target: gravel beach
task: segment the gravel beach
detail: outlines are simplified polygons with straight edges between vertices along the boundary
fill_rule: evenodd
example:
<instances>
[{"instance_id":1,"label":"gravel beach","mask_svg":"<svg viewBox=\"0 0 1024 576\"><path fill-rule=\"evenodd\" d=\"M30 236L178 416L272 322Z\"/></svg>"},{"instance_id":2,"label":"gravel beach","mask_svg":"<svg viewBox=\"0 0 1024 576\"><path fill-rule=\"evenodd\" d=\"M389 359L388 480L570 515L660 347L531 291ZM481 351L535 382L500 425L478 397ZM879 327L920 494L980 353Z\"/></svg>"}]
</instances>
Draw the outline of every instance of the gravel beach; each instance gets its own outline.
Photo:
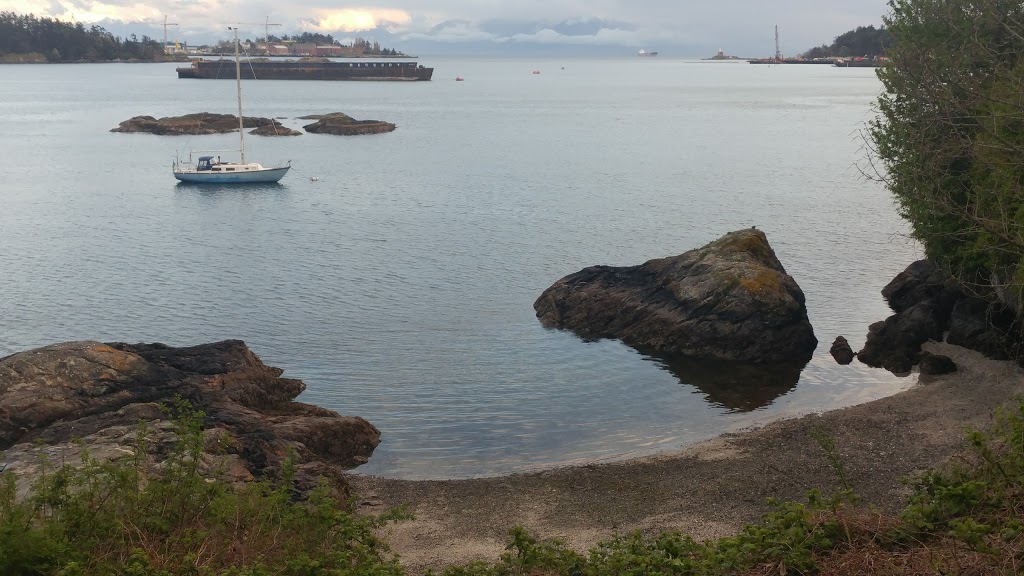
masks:
<instances>
[{"instance_id":1,"label":"gravel beach","mask_svg":"<svg viewBox=\"0 0 1024 576\"><path fill-rule=\"evenodd\" d=\"M467 480L405 481L354 475L348 477L360 498L360 508L373 513L406 502L416 519L385 528L385 536L411 574L477 560L494 561L506 547L508 528L521 524L539 536L560 538L581 551L618 532L679 530L700 539L730 535L768 510L767 497L803 501L808 490L816 487L827 493L839 490L838 479L817 439L822 431L833 439L850 481L864 503L890 512L901 509L908 491L900 480L945 463L965 450L965 428L987 427L997 406L1024 394L1024 371L1014 363L994 361L960 347L931 343L925 349L952 357L960 367L956 374L920 377L917 386L893 396L840 410L774 422L757 429L731 434L678 451L635 460L560 468L536 473Z\"/></svg>"}]
</instances>

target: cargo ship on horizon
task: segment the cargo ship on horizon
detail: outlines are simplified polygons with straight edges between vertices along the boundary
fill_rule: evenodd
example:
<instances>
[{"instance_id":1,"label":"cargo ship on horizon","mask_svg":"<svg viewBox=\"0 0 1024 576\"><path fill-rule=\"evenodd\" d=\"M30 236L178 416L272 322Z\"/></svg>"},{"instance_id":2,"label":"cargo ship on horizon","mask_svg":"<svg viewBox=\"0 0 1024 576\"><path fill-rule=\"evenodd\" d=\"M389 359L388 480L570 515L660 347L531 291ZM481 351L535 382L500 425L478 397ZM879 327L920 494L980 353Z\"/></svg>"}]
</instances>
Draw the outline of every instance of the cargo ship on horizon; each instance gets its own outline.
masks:
<instances>
[{"instance_id":1,"label":"cargo ship on horizon","mask_svg":"<svg viewBox=\"0 0 1024 576\"><path fill-rule=\"evenodd\" d=\"M240 61L240 79L355 81L431 81L433 68L427 68L414 62L339 62L324 58L304 58L297 60L289 60L277 61L265 58L259 58ZM176 68L178 78L222 79L236 79L235 60L222 59L214 60L197 59L192 61L190 66Z\"/></svg>"}]
</instances>

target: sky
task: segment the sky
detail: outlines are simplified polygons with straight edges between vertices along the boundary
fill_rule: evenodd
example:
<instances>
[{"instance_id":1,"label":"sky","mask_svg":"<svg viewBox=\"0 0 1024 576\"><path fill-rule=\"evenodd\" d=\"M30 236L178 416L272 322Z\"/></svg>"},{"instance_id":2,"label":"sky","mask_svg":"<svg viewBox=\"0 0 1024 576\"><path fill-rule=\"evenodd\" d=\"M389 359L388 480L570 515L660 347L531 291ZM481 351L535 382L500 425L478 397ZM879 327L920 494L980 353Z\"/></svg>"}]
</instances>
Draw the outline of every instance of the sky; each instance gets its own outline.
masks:
<instances>
[{"instance_id":1,"label":"sky","mask_svg":"<svg viewBox=\"0 0 1024 576\"><path fill-rule=\"evenodd\" d=\"M439 54L466 52L500 54L559 52L588 53L634 53L641 48L672 56L709 56L719 49L740 57L768 56L774 54L774 26L778 25L783 55L795 55L820 44L830 44L835 37L858 26L877 25L888 11L886 0L379 0L361 4L313 0L267 1L263 0L0 0L0 10L96 24L121 37L132 33L162 39L164 18L179 25L168 27L168 39L196 45L228 38L227 27L241 22L240 35L245 38L263 37L266 22L281 24L270 28L272 34L293 34L305 31L329 34L344 42L359 36L408 53Z\"/></svg>"}]
</instances>

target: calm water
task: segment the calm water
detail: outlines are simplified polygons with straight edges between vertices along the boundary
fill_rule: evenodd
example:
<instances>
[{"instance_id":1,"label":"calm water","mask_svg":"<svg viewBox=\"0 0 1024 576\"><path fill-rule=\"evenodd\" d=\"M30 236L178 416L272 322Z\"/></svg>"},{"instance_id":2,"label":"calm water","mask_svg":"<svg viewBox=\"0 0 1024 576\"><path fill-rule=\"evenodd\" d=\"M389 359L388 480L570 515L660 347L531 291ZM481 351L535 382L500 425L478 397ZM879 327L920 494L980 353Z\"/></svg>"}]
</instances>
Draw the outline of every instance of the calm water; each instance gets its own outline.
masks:
<instances>
[{"instance_id":1,"label":"calm water","mask_svg":"<svg viewBox=\"0 0 1024 576\"><path fill-rule=\"evenodd\" d=\"M618 458L669 449L782 416L825 410L891 394L913 383L860 365L839 368L826 353L832 338L843 333L858 349L869 324L889 314L878 290L919 254L884 189L859 175L861 129L880 87L871 70L807 66L771 67L661 59L575 60L426 59L436 69L433 83L245 82L246 112L301 126L297 116L334 111L397 123L393 134L357 137L248 138L249 157L267 163L291 158L295 167L280 186L216 189L176 185L169 168L176 150L235 148L237 136L167 137L108 133L122 120L142 114L161 116L203 111L233 113L234 85L230 81L177 80L172 65L0 66L0 152L5 177L0 185L0 356L56 341L90 339L186 345L228 338L243 338L265 361L308 383L302 400L367 418L381 429L383 442L363 472L397 477L432 478L499 474L561 463ZM782 262L803 288L820 347L796 383L769 381L756 372L728 379L715 367L663 363L613 341L591 343L538 325L532 301L557 278L592 264L629 265L695 248L731 230L754 225L764 229Z\"/></svg>"}]
</instances>

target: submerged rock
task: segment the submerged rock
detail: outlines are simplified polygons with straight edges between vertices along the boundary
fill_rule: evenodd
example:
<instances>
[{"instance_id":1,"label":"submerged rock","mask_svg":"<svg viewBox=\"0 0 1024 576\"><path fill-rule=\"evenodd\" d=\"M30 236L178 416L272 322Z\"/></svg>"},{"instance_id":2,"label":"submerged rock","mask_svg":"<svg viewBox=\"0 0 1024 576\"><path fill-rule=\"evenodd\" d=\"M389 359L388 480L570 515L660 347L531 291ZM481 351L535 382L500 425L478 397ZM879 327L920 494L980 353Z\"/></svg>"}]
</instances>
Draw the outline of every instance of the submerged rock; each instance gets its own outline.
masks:
<instances>
[{"instance_id":1,"label":"submerged rock","mask_svg":"<svg viewBox=\"0 0 1024 576\"><path fill-rule=\"evenodd\" d=\"M139 132L160 135L199 135L228 133L238 131L238 117L230 114L216 114L205 112L173 117L165 117L158 119L151 116L137 116L120 123L118 127L110 130L112 132L135 133ZM270 125L281 129L285 127L274 119L258 117L244 117L243 122L245 128L257 128Z\"/></svg>"},{"instance_id":2,"label":"submerged rock","mask_svg":"<svg viewBox=\"0 0 1024 576\"><path fill-rule=\"evenodd\" d=\"M2 462L22 480L38 472L40 448L46 454L75 454L83 445L94 459L115 459L132 454L138 422L145 422L152 451L164 454L174 439L172 418L161 408L181 396L206 413L207 455L211 470L222 468L235 479L244 480L276 474L289 453L296 453L299 484L313 486L316 476L327 476L344 486L340 471L365 463L379 442L379 431L363 418L342 416L330 410L292 400L306 388L300 380L281 378L282 370L264 365L242 341L232 340L178 349L160 344L72 342L30 350L0 359L0 450L4 450Z\"/></svg>"},{"instance_id":3,"label":"submerged rock","mask_svg":"<svg viewBox=\"0 0 1024 576\"><path fill-rule=\"evenodd\" d=\"M704 247L676 256L648 261L642 265L627 267L592 266L563 278L544 291L534 304L537 316L545 326L569 329L586 339L617 338L635 348L666 354L757 363L807 363L817 343L807 315L804 294L776 257L763 232L751 228L730 233Z\"/></svg>"},{"instance_id":4,"label":"submerged rock","mask_svg":"<svg viewBox=\"0 0 1024 576\"><path fill-rule=\"evenodd\" d=\"M302 118L308 119L317 118L316 122L302 126L307 132L319 134L350 135L372 134L389 132L396 129L396 124L375 120L356 120L345 114L337 112L323 115L311 115Z\"/></svg>"}]
</instances>

